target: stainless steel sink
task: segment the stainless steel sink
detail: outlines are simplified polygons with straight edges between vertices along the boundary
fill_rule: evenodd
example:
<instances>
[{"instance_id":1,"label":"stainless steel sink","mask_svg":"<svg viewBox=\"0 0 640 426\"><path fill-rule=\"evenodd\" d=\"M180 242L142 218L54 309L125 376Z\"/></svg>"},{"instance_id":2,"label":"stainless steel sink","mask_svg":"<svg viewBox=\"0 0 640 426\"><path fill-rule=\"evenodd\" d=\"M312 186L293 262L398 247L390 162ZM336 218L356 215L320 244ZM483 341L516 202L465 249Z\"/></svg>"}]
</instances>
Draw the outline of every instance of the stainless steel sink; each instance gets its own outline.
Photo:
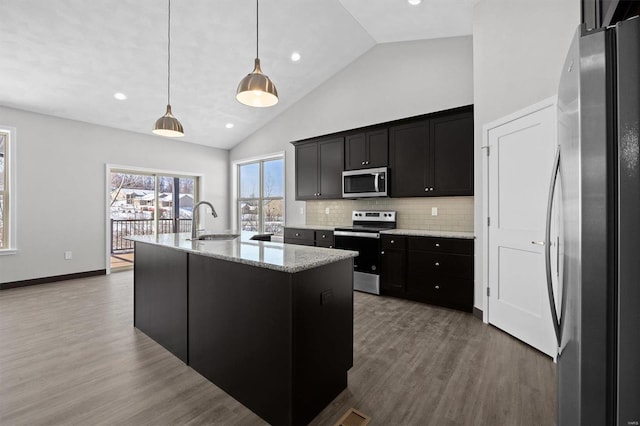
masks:
<instances>
[{"instance_id":1,"label":"stainless steel sink","mask_svg":"<svg viewBox=\"0 0 640 426\"><path fill-rule=\"evenodd\" d=\"M197 240L231 240L241 236L238 234L220 233L217 233L213 234L207 234L201 235L197 237Z\"/></svg>"}]
</instances>

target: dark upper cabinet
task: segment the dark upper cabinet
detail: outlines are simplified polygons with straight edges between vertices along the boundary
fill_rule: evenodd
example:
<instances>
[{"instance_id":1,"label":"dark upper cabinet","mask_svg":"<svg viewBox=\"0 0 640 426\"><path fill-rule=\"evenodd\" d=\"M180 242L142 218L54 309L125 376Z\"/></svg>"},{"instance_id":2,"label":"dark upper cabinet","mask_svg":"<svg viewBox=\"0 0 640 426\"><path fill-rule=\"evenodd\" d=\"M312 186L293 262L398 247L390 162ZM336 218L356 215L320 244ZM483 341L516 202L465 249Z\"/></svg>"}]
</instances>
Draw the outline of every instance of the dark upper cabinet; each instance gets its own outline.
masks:
<instances>
[{"instance_id":1,"label":"dark upper cabinet","mask_svg":"<svg viewBox=\"0 0 640 426\"><path fill-rule=\"evenodd\" d=\"M388 166L388 128L385 128L349 135L345 139L345 169L350 170Z\"/></svg>"},{"instance_id":2,"label":"dark upper cabinet","mask_svg":"<svg viewBox=\"0 0 640 426\"><path fill-rule=\"evenodd\" d=\"M321 139L303 142L295 145L295 166L296 200L325 199L342 198L342 174L344 163L344 137L336 137L328 139Z\"/></svg>"},{"instance_id":3,"label":"dark upper cabinet","mask_svg":"<svg viewBox=\"0 0 640 426\"><path fill-rule=\"evenodd\" d=\"M398 197L473 195L473 114L470 106L461 111L436 115L432 118L419 120L389 128L389 156L391 171L391 197Z\"/></svg>"},{"instance_id":4,"label":"dark upper cabinet","mask_svg":"<svg viewBox=\"0 0 640 426\"><path fill-rule=\"evenodd\" d=\"M406 124L395 126L389 128L389 151L391 187L391 197L404 197L423 196L427 185L428 160L429 148L429 120L422 120Z\"/></svg>"},{"instance_id":5,"label":"dark upper cabinet","mask_svg":"<svg viewBox=\"0 0 640 426\"><path fill-rule=\"evenodd\" d=\"M450 115L430 120L430 158L431 164L429 194L434 196L447 195L451 196L458 195L473 195L473 172L474 168L473 161L473 115L470 111L462 114Z\"/></svg>"}]
</instances>

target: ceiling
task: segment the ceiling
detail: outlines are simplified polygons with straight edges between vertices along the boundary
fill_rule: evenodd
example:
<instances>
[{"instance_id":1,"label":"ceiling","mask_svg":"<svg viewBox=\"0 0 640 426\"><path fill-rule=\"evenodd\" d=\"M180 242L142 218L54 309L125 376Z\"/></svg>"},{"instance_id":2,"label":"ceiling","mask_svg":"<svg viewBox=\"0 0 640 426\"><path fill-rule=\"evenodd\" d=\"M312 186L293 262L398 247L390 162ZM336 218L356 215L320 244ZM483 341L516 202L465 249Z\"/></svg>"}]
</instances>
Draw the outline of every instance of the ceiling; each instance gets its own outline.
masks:
<instances>
[{"instance_id":1,"label":"ceiling","mask_svg":"<svg viewBox=\"0 0 640 426\"><path fill-rule=\"evenodd\" d=\"M231 148L288 108L312 90L378 43L457 36L471 34L473 0L424 0L419 6L411 6L404 0L264 0L260 4L260 56L263 70L276 84L281 102L270 108L250 108L235 101L235 90L240 80L252 70L255 53L255 0L174 0L172 4L171 45L171 101L173 112L185 128L185 141L226 149ZM0 0L3 20L0 30L0 105L148 134L157 118L164 114L167 98L167 2L158 0L72 0L58 1L36 0ZM117 92L125 93L129 99L120 102L112 96ZM292 63L290 56L293 51L300 52L301 60ZM234 128L226 129L226 123L234 123Z\"/></svg>"}]
</instances>

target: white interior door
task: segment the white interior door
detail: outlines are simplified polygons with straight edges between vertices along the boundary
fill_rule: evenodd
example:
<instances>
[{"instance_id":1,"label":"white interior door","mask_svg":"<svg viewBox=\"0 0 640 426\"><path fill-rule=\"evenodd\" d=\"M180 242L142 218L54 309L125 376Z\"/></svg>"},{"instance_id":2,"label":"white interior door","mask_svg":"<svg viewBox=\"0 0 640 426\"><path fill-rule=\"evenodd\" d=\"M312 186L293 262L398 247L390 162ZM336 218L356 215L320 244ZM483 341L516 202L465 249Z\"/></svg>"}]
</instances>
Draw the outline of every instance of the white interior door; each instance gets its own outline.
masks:
<instances>
[{"instance_id":1,"label":"white interior door","mask_svg":"<svg viewBox=\"0 0 640 426\"><path fill-rule=\"evenodd\" d=\"M489 146L488 165L488 277L487 306L488 322L552 357L556 356L557 346L552 322L546 283L544 249L546 214L549 185L556 144L556 107L554 102L542 108L538 106L511 116L485 127L485 143Z\"/></svg>"}]
</instances>

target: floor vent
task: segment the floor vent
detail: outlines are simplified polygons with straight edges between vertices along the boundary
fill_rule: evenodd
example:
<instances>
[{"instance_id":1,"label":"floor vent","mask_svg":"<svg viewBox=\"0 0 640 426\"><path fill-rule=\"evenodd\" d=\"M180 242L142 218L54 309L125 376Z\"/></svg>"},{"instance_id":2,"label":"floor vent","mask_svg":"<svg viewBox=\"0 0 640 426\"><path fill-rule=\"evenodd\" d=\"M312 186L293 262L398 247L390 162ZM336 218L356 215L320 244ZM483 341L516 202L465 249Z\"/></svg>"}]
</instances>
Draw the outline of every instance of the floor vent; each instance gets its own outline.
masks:
<instances>
[{"instance_id":1,"label":"floor vent","mask_svg":"<svg viewBox=\"0 0 640 426\"><path fill-rule=\"evenodd\" d=\"M365 426L369 424L371 417L364 414L353 408L350 408L338 421L334 426Z\"/></svg>"}]
</instances>

